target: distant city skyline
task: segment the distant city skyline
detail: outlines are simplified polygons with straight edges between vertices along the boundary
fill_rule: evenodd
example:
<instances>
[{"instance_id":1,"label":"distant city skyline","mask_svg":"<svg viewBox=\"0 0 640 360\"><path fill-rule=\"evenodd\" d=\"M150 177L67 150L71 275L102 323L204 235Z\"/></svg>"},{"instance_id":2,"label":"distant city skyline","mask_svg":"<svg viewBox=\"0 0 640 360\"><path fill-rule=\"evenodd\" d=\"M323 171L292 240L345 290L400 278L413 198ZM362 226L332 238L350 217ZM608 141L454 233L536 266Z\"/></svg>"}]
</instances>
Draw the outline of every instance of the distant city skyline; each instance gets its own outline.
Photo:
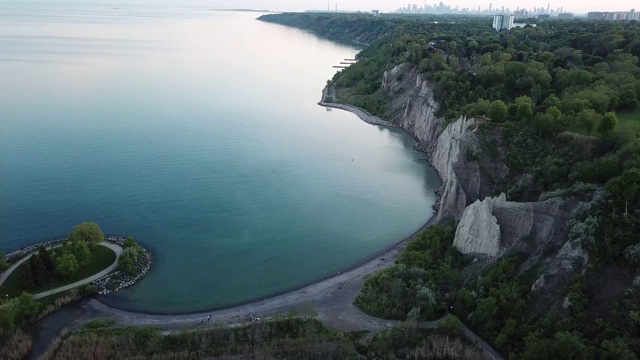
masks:
<instances>
[{"instance_id":1,"label":"distant city skyline","mask_svg":"<svg viewBox=\"0 0 640 360\"><path fill-rule=\"evenodd\" d=\"M155 5L198 6L214 8L242 8L265 9L279 11L291 11L320 10L327 9L327 1L321 0L61 0L7 0L1 4L22 3L41 3L49 5L55 5L67 3L80 4L99 4L123 6L132 5ZM559 7L563 7L564 11L582 14L592 11L628 11L632 9L640 9L640 5L630 0L611 0L604 2L595 2L580 0L563 0L550 5L555 10ZM337 0L338 9L345 11L369 11L376 9L385 12L393 12L402 7L418 2L418 5L423 6L423 2L419 0ZM521 1L447 0L448 5L453 8L486 9L491 2L493 8L501 9L503 7L514 10L518 8L546 8L548 1L533 3L529 1ZM330 8L335 9L336 1L330 1ZM431 5L440 2L431 0L427 3Z\"/></svg>"},{"instance_id":2,"label":"distant city skyline","mask_svg":"<svg viewBox=\"0 0 640 360\"><path fill-rule=\"evenodd\" d=\"M569 10L565 10L563 6L554 7L551 3L547 3L546 6L523 8L519 7L513 8L502 6L494 6L491 1L484 7L481 5L475 8L455 6L450 5L443 1L436 3L430 3L425 0L423 5L415 4L407 4L407 6L399 8L397 12L401 13L424 14L479 14L484 15L507 14L511 14L521 18L530 16L545 15L557 16L562 13L570 12Z\"/></svg>"}]
</instances>

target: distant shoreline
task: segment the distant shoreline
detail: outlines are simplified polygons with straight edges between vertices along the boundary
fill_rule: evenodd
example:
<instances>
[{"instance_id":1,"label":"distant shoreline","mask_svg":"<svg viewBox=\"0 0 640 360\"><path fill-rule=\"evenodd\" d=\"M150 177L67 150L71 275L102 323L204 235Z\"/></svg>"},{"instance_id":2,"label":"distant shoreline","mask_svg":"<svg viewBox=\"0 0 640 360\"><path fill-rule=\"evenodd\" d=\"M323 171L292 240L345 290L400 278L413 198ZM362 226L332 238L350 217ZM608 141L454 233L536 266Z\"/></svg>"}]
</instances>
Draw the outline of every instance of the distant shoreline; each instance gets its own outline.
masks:
<instances>
[{"instance_id":1,"label":"distant shoreline","mask_svg":"<svg viewBox=\"0 0 640 360\"><path fill-rule=\"evenodd\" d=\"M274 11L270 10L249 9L208 9L206 10L212 11L231 12L241 12L260 13L274 13Z\"/></svg>"}]
</instances>

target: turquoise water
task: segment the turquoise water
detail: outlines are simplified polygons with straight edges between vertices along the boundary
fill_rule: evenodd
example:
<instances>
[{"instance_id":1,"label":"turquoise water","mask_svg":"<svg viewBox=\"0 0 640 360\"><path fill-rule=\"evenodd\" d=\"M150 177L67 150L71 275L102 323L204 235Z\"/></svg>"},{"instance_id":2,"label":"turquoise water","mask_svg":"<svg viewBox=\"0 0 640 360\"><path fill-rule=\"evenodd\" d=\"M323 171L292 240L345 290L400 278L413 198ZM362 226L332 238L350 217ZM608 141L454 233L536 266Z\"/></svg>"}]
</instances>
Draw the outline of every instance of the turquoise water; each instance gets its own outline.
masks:
<instances>
[{"instance_id":1,"label":"turquoise water","mask_svg":"<svg viewBox=\"0 0 640 360\"><path fill-rule=\"evenodd\" d=\"M139 284L103 299L109 304L126 309L153 312L187 312L228 306L285 291L336 273L411 234L431 217L438 179L424 161L425 155L411 150L414 140L400 131L365 124L349 113L317 107L323 85L336 71L331 67L358 51L299 31L253 20L257 14L217 12L194 8L42 7L0 3L0 245L6 251L67 234L74 225L83 221L96 221L106 233L132 235L155 252L155 264L150 274Z\"/></svg>"}]
</instances>

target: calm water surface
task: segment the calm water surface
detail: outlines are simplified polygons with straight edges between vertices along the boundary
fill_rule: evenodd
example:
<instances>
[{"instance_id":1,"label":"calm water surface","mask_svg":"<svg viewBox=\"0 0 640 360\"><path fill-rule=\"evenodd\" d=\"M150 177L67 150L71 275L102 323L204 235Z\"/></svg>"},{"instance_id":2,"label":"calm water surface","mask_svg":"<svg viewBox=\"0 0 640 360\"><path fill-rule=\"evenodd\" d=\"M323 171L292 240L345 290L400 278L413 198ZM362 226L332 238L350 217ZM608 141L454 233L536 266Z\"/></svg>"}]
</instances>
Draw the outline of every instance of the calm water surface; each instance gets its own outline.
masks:
<instances>
[{"instance_id":1,"label":"calm water surface","mask_svg":"<svg viewBox=\"0 0 640 360\"><path fill-rule=\"evenodd\" d=\"M193 8L41 7L0 3L0 226L0 248L6 251L67 234L74 225L83 221L96 221L106 233L131 235L153 250L156 261L152 271L142 282L122 292L104 297L108 304L132 310L155 312L186 312L228 306L285 291L338 272L414 232L431 216L438 179L423 160L425 155L411 150L413 140L404 133L363 123L351 114L317 106L324 83L336 72L331 66L354 56L357 51L296 30L255 21L256 14L217 12Z\"/></svg>"}]
</instances>

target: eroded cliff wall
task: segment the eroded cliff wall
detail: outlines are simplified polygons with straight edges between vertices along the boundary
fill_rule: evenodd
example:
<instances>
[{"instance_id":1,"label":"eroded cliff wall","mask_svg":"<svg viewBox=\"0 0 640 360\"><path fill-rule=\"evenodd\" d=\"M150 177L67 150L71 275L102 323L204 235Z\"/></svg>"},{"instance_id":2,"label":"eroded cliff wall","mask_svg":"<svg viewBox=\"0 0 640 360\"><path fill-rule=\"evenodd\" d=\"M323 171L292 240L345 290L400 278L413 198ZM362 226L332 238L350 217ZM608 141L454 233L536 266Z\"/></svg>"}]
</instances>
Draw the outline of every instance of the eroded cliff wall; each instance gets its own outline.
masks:
<instances>
[{"instance_id":1,"label":"eroded cliff wall","mask_svg":"<svg viewBox=\"0 0 640 360\"><path fill-rule=\"evenodd\" d=\"M391 105L389 112L382 117L413 135L417 139L416 147L428 154L430 162L438 172L442 180L437 222L458 221L454 245L461 253L484 258L490 263L506 254L521 254L527 257L520 271L532 270L540 276L530 290L545 300L544 308L561 306L566 288L576 271L580 270L575 264L586 264L589 258L579 245L571 244L567 239L568 227L578 203L575 199L552 199L541 202L508 202L506 196L499 191L507 181L508 169L505 164L506 150L502 144L502 128L483 118L461 118L448 122L437 116L438 107L431 84L412 65L398 65L384 74L381 88L376 95L384 97Z\"/></svg>"},{"instance_id":2,"label":"eroded cliff wall","mask_svg":"<svg viewBox=\"0 0 640 360\"><path fill-rule=\"evenodd\" d=\"M466 207L477 200L493 194L498 183L507 175L508 171L502 158L504 152L500 150L500 129L489 125L480 128L486 123L486 119L462 117L449 123L437 116L438 105L434 98L433 89L427 80L422 77L417 70L409 65L398 65L384 74L381 90L390 100L391 109L385 118L391 119L392 124L407 131L417 139L417 148L428 153L430 162L438 172L443 183L438 192L441 196L438 208L437 221L451 220L458 221ZM469 156L485 153L483 146L494 147L496 158L488 159L484 156Z\"/></svg>"}]
</instances>

